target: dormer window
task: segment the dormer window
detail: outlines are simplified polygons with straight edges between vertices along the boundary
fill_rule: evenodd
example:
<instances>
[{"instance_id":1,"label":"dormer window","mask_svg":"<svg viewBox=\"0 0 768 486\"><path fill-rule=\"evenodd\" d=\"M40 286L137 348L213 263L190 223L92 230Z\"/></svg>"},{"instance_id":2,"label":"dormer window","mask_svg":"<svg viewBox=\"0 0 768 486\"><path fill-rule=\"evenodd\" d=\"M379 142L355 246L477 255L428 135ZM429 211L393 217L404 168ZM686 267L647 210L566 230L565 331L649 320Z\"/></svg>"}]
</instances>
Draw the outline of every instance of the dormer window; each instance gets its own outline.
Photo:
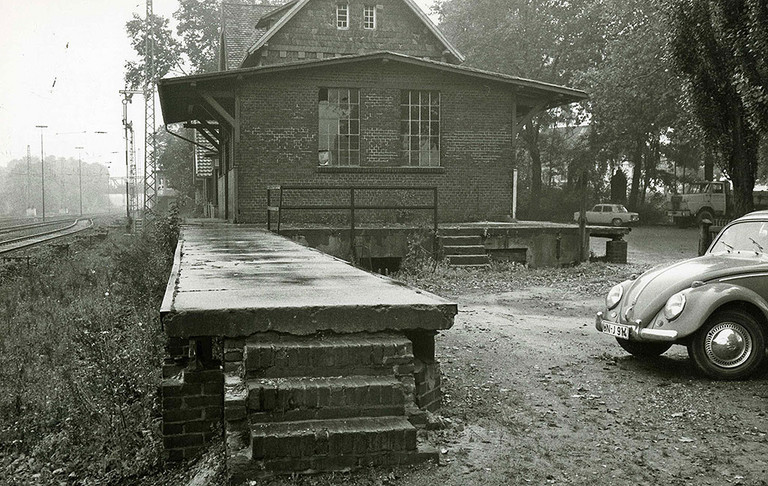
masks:
<instances>
[{"instance_id":1,"label":"dormer window","mask_svg":"<svg viewBox=\"0 0 768 486\"><path fill-rule=\"evenodd\" d=\"M337 29L344 30L349 28L349 4L337 4L336 17Z\"/></svg>"},{"instance_id":2,"label":"dormer window","mask_svg":"<svg viewBox=\"0 0 768 486\"><path fill-rule=\"evenodd\" d=\"M376 29L376 6L364 6L363 19L363 23L364 29L371 30Z\"/></svg>"}]
</instances>

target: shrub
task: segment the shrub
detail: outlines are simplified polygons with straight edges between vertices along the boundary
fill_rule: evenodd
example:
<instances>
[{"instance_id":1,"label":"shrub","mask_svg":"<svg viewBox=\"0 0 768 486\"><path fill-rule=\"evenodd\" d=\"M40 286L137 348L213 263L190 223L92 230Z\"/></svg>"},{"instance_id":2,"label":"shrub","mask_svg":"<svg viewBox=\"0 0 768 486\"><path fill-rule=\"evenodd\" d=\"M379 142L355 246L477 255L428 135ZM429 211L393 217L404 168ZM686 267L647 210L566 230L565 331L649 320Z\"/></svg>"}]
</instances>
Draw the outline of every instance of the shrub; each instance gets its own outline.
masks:
<instances>
[{"instance_id":1,"label":"shrub","mask_svg":"<svg viewBox=\"0 0 768 486\"><path fill-rule=\"evenodd\" d=\"M53 470L85 484L119 482L126 478L145 474L160 462L161 442L157 388L159 384L164 342L159 323L159 308L172 261L171 247L178 237L178 222L171 216L155 218L142 234L133 237L113 234L103 241L77 240L70 243L70 253L58 255L47 249L37 250L31 266L23 271L9 271L0 276L0 312L5 317L0 323L0 483L12 480L25 483L36 474L37 482L53 482ZM3 458L24 458L21 462L13 463Z\"/></svg>"}]
</instances>

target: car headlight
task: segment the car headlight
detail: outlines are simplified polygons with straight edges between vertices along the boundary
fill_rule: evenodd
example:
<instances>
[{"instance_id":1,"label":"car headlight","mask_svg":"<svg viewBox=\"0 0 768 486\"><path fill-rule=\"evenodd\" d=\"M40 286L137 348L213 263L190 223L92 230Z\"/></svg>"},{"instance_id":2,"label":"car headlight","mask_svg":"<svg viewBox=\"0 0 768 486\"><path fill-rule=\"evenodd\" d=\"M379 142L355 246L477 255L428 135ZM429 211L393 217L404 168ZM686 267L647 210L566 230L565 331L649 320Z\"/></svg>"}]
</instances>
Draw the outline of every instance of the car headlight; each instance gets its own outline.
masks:
<instances>
[{"instance_id":1,"label":"car headlight","mask_svg":"<svg viewBox=\"0 0 768 486\"><path fill-rule=\"evenodd\" d=\"M611 289L608 294L606 298L606 307L610 310L616 307L622 299L624 291L623 287L620 283Z\"/></svg>"},{"instance_id":2,"label":"car headlight","mask_svg":"<svg viewBox=\"0 0 768 486\"><path fill-rule=\"evenodd\" d=\"M664 315L666 319L670 321L676 319L683 311L685 307L686 301L685 295L681 293L677 293L670 297L667 302L664 308Z\"/></svg>"}]
</instances>

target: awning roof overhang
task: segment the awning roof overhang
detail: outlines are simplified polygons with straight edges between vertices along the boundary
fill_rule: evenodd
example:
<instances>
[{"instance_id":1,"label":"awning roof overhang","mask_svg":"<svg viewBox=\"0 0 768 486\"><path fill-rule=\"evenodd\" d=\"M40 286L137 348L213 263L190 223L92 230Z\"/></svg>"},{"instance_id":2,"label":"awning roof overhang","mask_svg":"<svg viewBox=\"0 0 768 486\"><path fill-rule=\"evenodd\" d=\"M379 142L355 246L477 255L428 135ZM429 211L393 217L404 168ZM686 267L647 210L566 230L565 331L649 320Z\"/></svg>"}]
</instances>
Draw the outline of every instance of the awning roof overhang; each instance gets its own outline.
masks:
<instances>
[{"instance_id":1,"label":"awning roof overhang","mask_svg":"<svg viewBox=\"0 0 768 486\"><path fill-rule=\"evenodd\" d=\"M158 86L163 117L166 124L199 120L216 120L232 129L235 118L234 94L237 86L245 79L276 73L288 73L336 65L348 65L375 60L398 62L499 83L508 86L518 99L519 112L528 114L587 99L588 95L584 91L528 79L388 52L376 53L306 61L239 69L220 72L161 79Z\"/></svg>"}]
</instances>

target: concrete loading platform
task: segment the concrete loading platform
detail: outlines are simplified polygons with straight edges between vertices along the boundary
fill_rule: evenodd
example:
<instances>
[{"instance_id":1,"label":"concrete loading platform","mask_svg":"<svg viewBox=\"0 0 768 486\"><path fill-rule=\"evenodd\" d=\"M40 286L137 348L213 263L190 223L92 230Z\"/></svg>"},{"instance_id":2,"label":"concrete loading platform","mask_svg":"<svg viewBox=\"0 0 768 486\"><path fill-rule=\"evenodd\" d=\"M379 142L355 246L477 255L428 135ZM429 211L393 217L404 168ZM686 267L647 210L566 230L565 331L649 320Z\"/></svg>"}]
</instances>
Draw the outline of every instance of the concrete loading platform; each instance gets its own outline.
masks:
<instances>
[{"instance_id":1,"label":"concrete loading platform","mask_svg":"<svg viewBox=\"0 0 768 486\"><path fill-rule=\"evenodd\" d=\"M416 429L426 423L426 411L440 408L440 374L433 350L436 333L451 327L457 311L456 304L384 277L362 271L342 261L255 227L219 225L201 227L185 226L160 314L169 344L162 388L164 443L168 460L183 460L197 454L207 442L224 432L231 484L277 472L303 472L343 470L370 464L400 464L436 458L436 451L418 446Z\"/></svg>"}]
</instances>

